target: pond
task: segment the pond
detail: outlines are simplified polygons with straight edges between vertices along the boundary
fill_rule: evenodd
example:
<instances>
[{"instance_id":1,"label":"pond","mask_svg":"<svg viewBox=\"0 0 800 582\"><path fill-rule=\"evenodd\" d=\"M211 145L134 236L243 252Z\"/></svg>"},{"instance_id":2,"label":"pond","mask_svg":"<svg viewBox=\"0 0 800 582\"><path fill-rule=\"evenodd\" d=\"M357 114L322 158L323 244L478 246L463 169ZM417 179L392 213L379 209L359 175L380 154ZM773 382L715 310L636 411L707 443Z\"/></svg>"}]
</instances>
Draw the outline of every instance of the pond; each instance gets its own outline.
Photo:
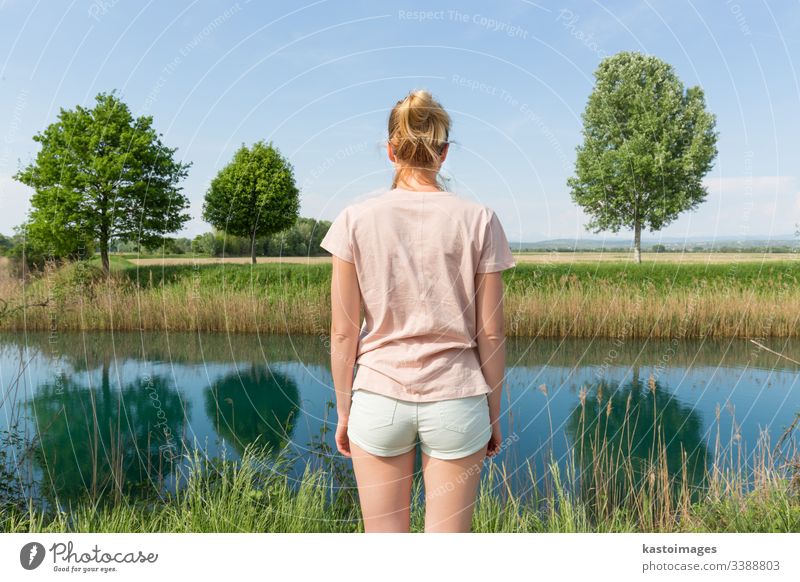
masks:
<instances>
[{"instance_id":1,"label":"pond","mask_svg":"<svg viewBox=\"0 0 800 582\"><path fill-rule=\"evenodd\" d=\"M30 458L13 473L46 501L66 502L122 476L132 489L172 488L185 446L198 447L212 457L237 458L247 444L257 440L295 457L288 471L300 478L305 462L344 461L335 451L332 432L336 422L327 346L325 337L176 332L76 333L20 332L0 334L1 430L13 429L34 445ZM581 469L591 469L600 442L612 443L627 458L643 460L652 454L655 441L663 444L671 473L685 463L698 470L689 476L695 486L702 483L702 471L721 457L744 463L754 462L757 440L768 435L773 446L800 409L798 366L745 340L645 340L509 338L507 342L507 392L503 397L502 424L507 445L493 463L505 463L511 488L524 492L552 460L563 467L571 461ZM771 349L800 360L800 341L773 338L761 341ZM14 461L14 452L6 440L6 463Z\"/></svg>"}]
</instances>

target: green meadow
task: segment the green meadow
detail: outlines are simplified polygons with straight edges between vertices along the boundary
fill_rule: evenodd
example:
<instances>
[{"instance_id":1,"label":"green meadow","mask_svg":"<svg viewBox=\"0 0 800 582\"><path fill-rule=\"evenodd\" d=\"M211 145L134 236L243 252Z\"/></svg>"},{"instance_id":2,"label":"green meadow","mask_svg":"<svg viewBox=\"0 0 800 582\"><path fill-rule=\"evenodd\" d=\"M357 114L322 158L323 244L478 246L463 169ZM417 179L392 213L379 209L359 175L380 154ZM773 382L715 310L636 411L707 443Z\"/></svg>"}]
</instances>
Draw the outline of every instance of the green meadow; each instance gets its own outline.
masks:
<instances>
[{"instance_id":1,"label":"green meadow","mask_svg":"<svg viewBox=\"0 0 800 582\"><path fill-rule=\"evenodd\" d=\"M795 337L800 335L800 264L789 255L786 260L739 262L611 262L537 263L520 260L517 267L504 272L506 332L509 336L656 338L730 337ZM127 259L111 255L111 277L105 278L97 260L49 268L44 274L25 283L9 277L0 280L4 302L0 307L0 326L4 329L50 329L54 322L63 330L188 330L275 333L324 333L329 326L331 264L324 262L305 264L282 262L250 264L159 264L137 265Z\"/></svg>"}]
</instances>

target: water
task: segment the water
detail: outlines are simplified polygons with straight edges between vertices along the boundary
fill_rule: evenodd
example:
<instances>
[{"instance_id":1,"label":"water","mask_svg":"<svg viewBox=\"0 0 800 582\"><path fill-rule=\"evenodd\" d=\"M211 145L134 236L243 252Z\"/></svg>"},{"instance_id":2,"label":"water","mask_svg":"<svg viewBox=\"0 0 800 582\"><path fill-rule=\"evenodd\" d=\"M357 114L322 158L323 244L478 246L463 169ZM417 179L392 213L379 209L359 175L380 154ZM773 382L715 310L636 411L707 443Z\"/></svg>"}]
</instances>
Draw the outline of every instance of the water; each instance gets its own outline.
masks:
<instances>
[{"instance_id":1,"label":"water","mask_svg":"<svg viewBox=\"0 0 800 582\"><path fill-rule=\"evenodd\" d=\"M0 379L2 383L0 430L15 426L38 444L22 470L11 473L22 483L27 482L47 500L70 500L109 481L116 463L131 490L173 487L184 444L202 447L213 457L236 458L247 444L257 440L297 456L291 475L299 476L306 461L318 462L335 449L333 434L336 420L326 339L315 336L275 336L179 333L29 333L0 334ZM650 341L523 339L507 339L507 392L503 400L503 431L508 443L496 461L506 462L512 488L523 494L530 486L528 465L540 476L550 453L562 465L584 426L592 436L598 427L632 459L647 459L654 445L653 418L662 427L670 472L680 467L682 449L698 473L690 477L694 485L701 485L700 470L722 451L748 462L760 433L766 430L774 444L800 410L799 367L744 340L704 341ZM772 349L800 361L800 341L776 339L763 342ZM589 443L576 449L576 466L591 469L592 451ZM624 422L626 406L638 415L636 423ZM6 463L13 461L14 451L6 446Z\"/></svg>"}]
</instances>

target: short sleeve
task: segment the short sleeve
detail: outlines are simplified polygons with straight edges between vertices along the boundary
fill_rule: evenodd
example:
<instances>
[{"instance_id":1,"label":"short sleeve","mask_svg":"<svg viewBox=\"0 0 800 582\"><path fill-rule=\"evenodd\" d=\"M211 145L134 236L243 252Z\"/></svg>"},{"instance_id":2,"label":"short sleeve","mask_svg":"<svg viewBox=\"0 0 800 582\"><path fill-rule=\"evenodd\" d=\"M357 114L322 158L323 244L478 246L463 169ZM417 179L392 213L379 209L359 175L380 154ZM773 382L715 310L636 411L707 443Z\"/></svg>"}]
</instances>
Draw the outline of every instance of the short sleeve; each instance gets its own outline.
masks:
<instances>
[{"instance_id":1,"label":"short sleeve","mask_svg":"<svg viewBox=\"0 0 800 582\"><path fill-rule=\"evenodd\" d=\"M352 247L348 210L345 207L335 219L320 243L320 246L332 254L340 258L349 262L354 262Z\"/></svg>"},{"instance_id":2,"label":"short sleeve","mask_svg":"<svg viewBox=\"0 0 800 582\"><path fill-rule=\"evenodd\" d=\"M485 227L482 250L476 272L481 273L500 271L516 266L505 232L496 214L490 209L489 219Z\"/></svg>"}]
</instances>

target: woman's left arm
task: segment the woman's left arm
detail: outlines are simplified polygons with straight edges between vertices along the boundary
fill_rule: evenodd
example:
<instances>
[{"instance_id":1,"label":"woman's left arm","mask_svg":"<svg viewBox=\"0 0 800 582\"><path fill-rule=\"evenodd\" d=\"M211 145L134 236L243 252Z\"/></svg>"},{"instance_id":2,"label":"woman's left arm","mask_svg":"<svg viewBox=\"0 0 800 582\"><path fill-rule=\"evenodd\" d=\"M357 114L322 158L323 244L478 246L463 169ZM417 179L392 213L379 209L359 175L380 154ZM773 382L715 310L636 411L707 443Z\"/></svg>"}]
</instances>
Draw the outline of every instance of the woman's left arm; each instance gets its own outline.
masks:
<instances>
[{"instance_id":1,"label":"woman's left arm","mask_svg":"<svg viewBox=\"0 0 800 582\"><path fill-rule=\"evenodd\" d=\"M336 435L337 448L345 456L350 457L350 449L347 429L349 418L354 370L359 340L361 295L354 263L346 261L334 255L332 259L333 271L331 286L331 368L336 397L336 403L338 420Z\"/></svg>"}]
</instances>

